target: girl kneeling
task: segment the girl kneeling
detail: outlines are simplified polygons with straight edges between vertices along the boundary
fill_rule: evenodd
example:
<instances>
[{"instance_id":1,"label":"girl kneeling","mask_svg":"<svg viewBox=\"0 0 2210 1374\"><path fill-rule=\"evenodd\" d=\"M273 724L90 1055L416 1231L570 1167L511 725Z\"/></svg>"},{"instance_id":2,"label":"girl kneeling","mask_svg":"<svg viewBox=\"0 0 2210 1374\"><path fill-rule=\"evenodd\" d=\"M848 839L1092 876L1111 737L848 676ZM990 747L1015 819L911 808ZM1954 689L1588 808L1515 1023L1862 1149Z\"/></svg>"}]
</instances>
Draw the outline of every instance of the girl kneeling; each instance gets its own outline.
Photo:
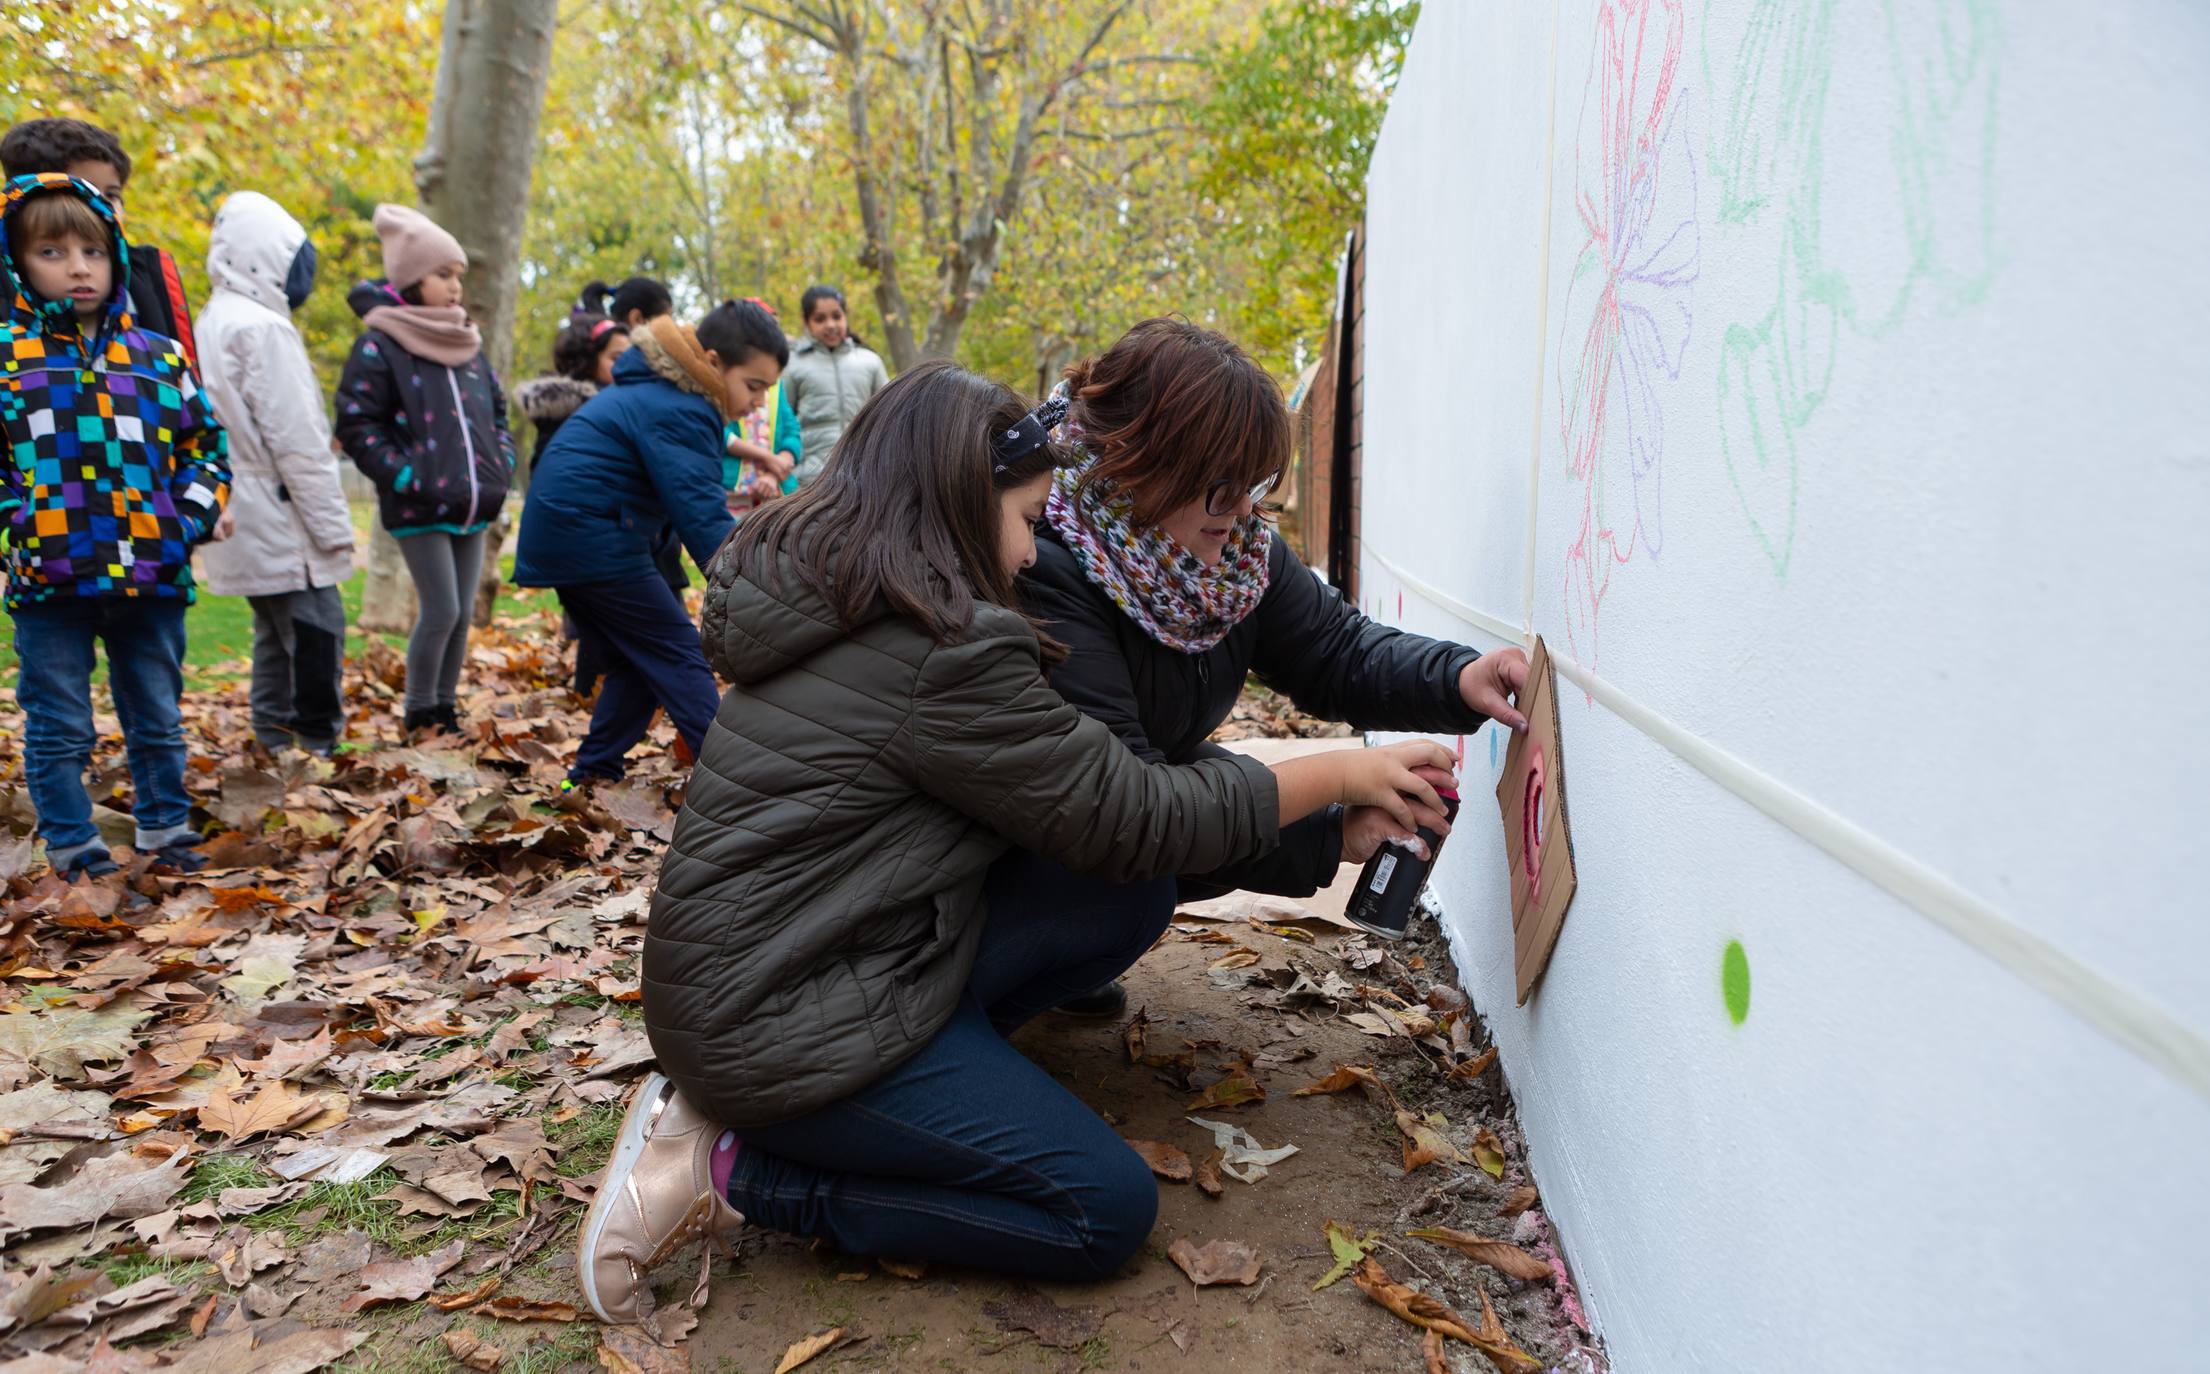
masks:
<instances>
[{"instance_id":1,"label":"girl kneeling","mask_svg":"<svg viewBox=\"0 0 2210 1374\"><path fill-rule=\"evenodd\" d=\"M645 1271L689 1237L751 1221L868 1254L989 1266L1058 1280L1110 1276L1140 1248L1156 1214L1155 1185L1144 1163L1095 1113L1006 1042L1013 1029L1076 987L1095 986L1139 955L1107 939L1033 938L1049 917L990 868L1014 844L1110 883L1248 860L1275 844L1281 826L1334 803L1438 807L1433 786L1414 769L1448 770L1450 752L1430 742L1331 753L1267 768L1243 756L1148 766L1045 684L1045 646L1017 606L1013 577L1035 559L1034 531L1064 451L1045 440L1055 416L1028 414L1010 390L944 363L906 373L859 413L822 480L755 514L713 562L705 618L707 650L731 687L708 734L658 883L644 955L643 1012L662 1069L638 1090L580 1239L579 1273L588 1302L605 1321L638 1321L647 1305Z\"/></svg>"}]
</instances>

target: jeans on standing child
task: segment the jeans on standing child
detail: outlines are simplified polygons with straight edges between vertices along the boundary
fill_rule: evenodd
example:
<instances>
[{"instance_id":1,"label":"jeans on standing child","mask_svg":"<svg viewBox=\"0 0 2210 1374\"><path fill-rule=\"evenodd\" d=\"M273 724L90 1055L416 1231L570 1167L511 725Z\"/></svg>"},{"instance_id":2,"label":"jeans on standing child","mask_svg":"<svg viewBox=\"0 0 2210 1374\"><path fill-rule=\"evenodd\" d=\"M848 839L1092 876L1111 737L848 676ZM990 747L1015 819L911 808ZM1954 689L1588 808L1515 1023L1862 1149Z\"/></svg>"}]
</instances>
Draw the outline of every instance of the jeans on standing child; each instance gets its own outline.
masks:
<instances>
[{"instance_id":1,"label":"jeans on standing child","mask_svg":"<svg viewBox=\"0 0 2210 1374\"><path fill-rule=\"evenodd\" d=\"M1157 1186L1147 1166L1091 1108L1007 1042L1007 1035L1042 1011L1099 986L1129 968L1162 934L1176 905L1174 878L1108 884L1026 851L1013 851L993 865L986 887L987 923L965 998L951 1020L921 1051L866 1088L836 1103L791 1120L744 1130L727 1195L749 1220L786 1233L825 1237L846 1253L970 1264L1047 1279L1075 1281L1111 1276L1138 1251L1156 1219Z\"/></svg>"},{"instance_id":2,"label":"jeans on standing child","mask_svg":"<svg viewBox=\"0 0 2210 1374\"><path fill-rule=\"evenodd\" d=\"M122 727L134 790L135 848L148 853L201 838L189 825L189 802L184 786L186 755L180 713L186 606L182 599L69 596L23 606L12 612L19 669L17 701L24 718L26 780L51 865L59 873L90 854L106 857L84 781L95 741L91 688L98 644L105 644L113 703Z\"/></svg>"}]
</instances>

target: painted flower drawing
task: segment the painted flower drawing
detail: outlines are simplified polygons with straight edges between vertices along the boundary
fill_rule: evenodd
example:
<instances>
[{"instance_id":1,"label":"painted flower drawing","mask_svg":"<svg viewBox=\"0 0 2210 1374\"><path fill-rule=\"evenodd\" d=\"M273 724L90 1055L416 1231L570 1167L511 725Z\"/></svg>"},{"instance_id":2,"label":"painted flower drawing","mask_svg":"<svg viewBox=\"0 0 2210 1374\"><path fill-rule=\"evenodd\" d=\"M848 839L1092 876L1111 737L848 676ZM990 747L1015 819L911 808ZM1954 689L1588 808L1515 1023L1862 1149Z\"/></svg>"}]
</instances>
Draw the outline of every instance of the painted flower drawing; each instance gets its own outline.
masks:
<instances>
[{"instance_id":1,"label":"painted flower drawing","mask_svg":"<svg viewBox=\"0 0 2210 1374\"><path fill-rule=\"evenodd\" d=\"M1598 617L1613 571L1644 547L1653 558L1662 550L1661 493L1665 396L1680 374L1691 331L1691 294L1698 270L1696 175L1679 76L1685 22L1681 0L1607 0L1598 9L1594 47L1581 104L1574 152L1573 211L1583 238L1564 297L1556 363L1561 437L1572 477L1581 487L1581 518L1565 562L1566 629L1574 651L1594 663Z\"/></svg>"}]
</instances>

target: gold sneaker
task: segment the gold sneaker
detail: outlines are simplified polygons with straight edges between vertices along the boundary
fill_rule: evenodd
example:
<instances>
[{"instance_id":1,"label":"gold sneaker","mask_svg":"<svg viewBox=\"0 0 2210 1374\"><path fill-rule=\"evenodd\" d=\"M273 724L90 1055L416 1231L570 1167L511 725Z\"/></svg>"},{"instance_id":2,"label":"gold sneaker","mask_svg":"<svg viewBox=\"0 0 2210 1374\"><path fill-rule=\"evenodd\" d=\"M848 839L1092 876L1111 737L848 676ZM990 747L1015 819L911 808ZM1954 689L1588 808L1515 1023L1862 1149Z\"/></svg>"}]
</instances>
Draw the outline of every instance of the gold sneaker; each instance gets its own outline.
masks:
<instances>
[{"instance_id":1,"label":"gold sneaker","mask_svg":"<svg viewBox=\"0 0 2210 1374\"><path fill-rule=\"evenodd\" d=\"M606 1324L634 1324L649 1317L653 1304L646 1276L689 1242L705 1236L725 1245L726 1236L743 1225L743 1217L713 1187L710 1171L712 1149L723 1129L690 1106L667 1077L654 1071L638 1087L578 1238L577 1276L589 1308Z\"/></svg>"}]
</instances>

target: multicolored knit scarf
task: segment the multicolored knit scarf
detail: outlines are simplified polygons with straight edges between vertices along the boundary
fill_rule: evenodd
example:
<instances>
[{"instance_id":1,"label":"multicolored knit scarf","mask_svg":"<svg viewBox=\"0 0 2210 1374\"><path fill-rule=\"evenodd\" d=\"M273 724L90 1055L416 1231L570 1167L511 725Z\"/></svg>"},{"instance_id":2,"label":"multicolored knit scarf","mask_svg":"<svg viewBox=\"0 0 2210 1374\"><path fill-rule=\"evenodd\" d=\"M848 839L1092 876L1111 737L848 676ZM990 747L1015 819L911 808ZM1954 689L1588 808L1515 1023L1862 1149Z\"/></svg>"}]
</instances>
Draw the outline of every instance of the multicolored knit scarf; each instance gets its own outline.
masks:
<instances>
[{"instance_id":1,"label":"multicolored knit scarf","mask_svg":"<svg viewBox=\"0 0 2210 1374\"><path fill-rule=\"evenodd\" d=\"M1254 513L1235 524L1220 563L1208 568L1162 528L1137 529L1130 500L1094 483L1085 488L1082 479L1096 460L1084 451L1079 465L1057 471L1046 517L1078 560L1088 580L1104 592L1156 642L1188 654L1206 653L1258 606L1269 586L1272 526ZM1079 449L1078 430L1070 422L1060 435Z\"/></svg>"}]
</instances>

